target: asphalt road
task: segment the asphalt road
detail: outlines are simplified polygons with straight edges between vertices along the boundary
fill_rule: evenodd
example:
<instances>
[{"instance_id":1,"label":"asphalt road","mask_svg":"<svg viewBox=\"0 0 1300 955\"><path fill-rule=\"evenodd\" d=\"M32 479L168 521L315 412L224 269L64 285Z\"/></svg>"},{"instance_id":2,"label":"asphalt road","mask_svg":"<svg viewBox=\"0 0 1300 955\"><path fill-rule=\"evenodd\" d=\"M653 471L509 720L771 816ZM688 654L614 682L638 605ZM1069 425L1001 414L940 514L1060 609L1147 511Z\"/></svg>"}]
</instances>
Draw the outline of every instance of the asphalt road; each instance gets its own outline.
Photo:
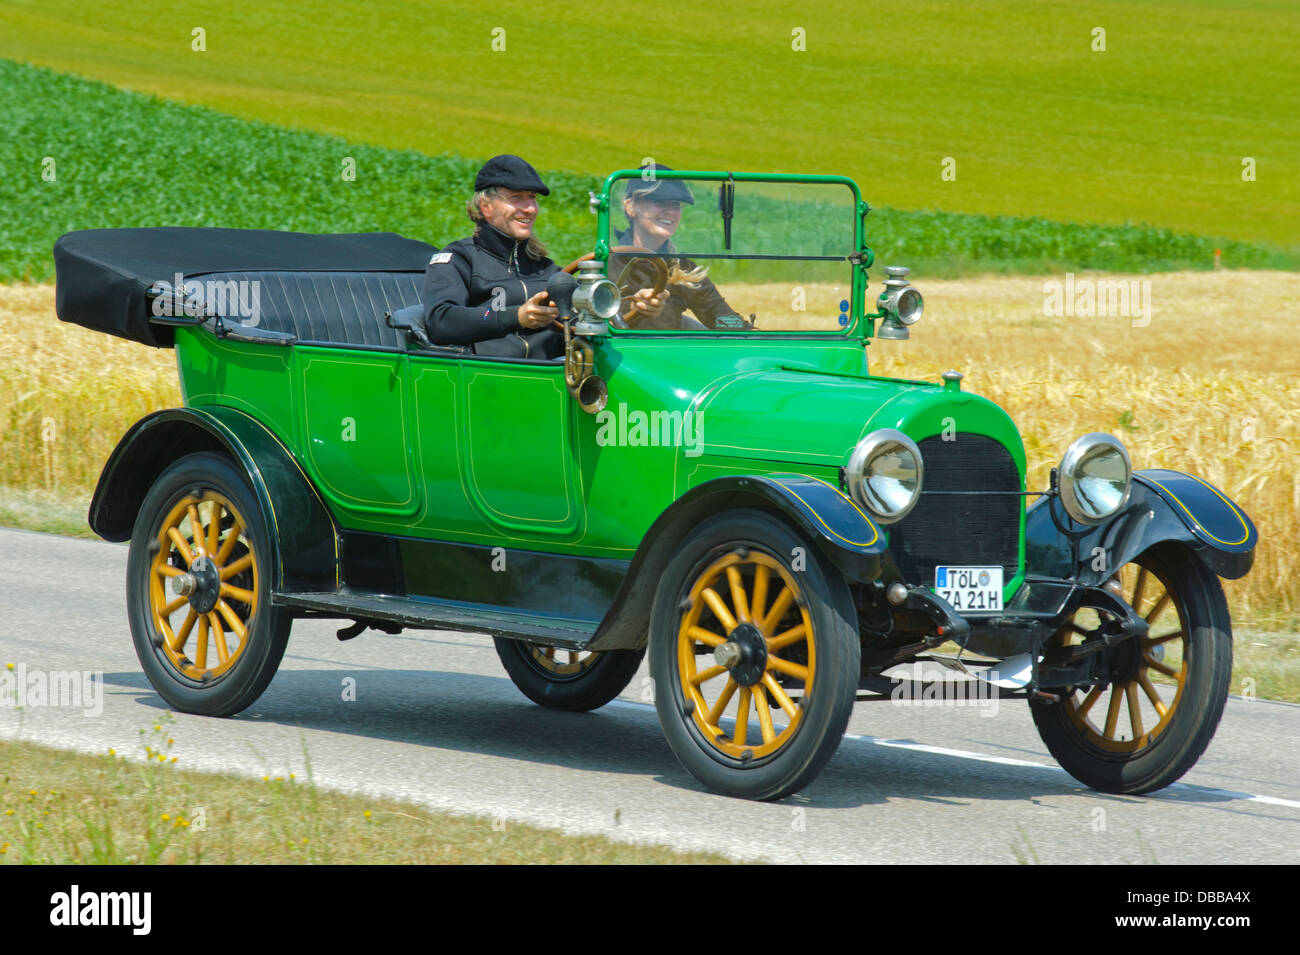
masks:
<instances>
[{"instance_id":1,"label":"asphalt road","mask_svg":"<svg viewBox=\"0 0 1300 955\"><path fill-rule=\"evenodd\" d=\"M344 644L335 640L333 622L298 621L279 674L259 702L232 720L177 715L172 729L179 766L260 776L304 772L304 746L318 784L339 790L388 796L440 809L477 813L565 830L785 862L1016 862L1017 851L1047 863L1300 863L1300 706L1232 697L1211 748L1182 782L1150 797L1115 797L1086 790L1056 766L1042 745L1023 701L1001 701L996 709L858 703L847 737L821 776L801 793L778 804L756 804L709 794L680 768L661 735L644 669L619 700L592 714L561 714L532 705L510 684L487 637L441 632L365 635ZM24 707L0 706L0 739L22 738L86 752L135 752L144 729L167 709L143 677L132 647L124 606L125 546L0 529L0 664L104 674L103 713L53 706ZM346 679L355 680L355 701L344 701Z\"/></svg>"}]
</instances>

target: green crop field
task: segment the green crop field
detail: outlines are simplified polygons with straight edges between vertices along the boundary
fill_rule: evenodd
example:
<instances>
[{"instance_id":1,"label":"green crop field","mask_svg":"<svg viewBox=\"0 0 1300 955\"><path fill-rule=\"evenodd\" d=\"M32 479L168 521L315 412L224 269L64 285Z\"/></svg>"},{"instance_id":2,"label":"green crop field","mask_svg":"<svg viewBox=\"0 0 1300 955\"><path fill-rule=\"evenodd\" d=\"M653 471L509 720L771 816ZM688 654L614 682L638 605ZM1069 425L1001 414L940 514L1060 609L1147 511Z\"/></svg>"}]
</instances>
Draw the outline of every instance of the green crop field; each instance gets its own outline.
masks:
<instances>
[{"instance_id":1,"label":"green crop field","mask_svg":"<svg viewBox=\"0 0 1300 955\"><path fill-rule=\"evenodd\" d=\"M0 128L0 167L10 172L0 178L0 281L52 279L52 245L59 235L72 229L172 225L268 228L315 232L394 231L440 245L469 231L462 206L480 159L350 143L339 137L235 118L204 107L187 106L63 74L0 60ZM917 277L999 271L1043 272L1075 267L1135 271L1211 267L1215 248L1222 248L1225 263L1235 267L1300 268L1300 250L1284 251L1257 243L1178 233L1157 227L1064 225L1047 220L881 209L869 216L869 240L882 264L904 262L916 268ZM545 200L540 230L561 262L591 249L596 220L587 210L587 193L598 186L598 176L547 171L553 194ZM346 161L355 163L356 179L343 178Z\"/></svg>"},{"instance_id":2,"label":"green crop field","mask_svg":"<svg viewBox=\"0 0 1300 955\"><path fill-rule=\"evenodd\" d=\"M69 0L3 0L0 4L0 55L269 123L334 134L354 143L474 157L517 151L540 167L594 174L652 158L679 167L844 173L857 178L873 205L1086 223L1147 224L1200 235L1269 242L1293 251L1300 243L1300 12L1293 0L1116 0L1112 2L938 2L822 4L796 9L775 0L718 0L704 7L625 2L562 6L506 0L489 5L450 0L431 5L389 2L319 5L278 0L205 0L180 6L160 0L122 0L90 5ZM165 125L133 131L160 153L203 145L193 129Z\"/></svg>"}]
</instances>

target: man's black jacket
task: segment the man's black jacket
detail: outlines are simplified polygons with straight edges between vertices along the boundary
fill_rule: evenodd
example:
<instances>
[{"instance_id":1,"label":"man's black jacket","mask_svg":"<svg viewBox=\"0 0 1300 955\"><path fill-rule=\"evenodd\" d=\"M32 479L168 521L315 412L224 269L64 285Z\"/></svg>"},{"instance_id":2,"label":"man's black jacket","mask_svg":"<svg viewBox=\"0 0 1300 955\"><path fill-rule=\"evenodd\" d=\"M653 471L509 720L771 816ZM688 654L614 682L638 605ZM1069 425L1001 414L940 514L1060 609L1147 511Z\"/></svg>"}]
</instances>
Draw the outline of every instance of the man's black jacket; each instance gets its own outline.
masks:
<instances>
[{"instance_id":1,"label":"man's black jacket","mask_svg":"<svg viewBox=\"0 0 1300 955\"><path fill-rule=\"evenodd\" d=\"M433 256L427 268L422 295L425 312L425 324L431 340L437 345L472 345L476 354L553 359L563 352L562 334L552 326L535 330L520 329L517 308L535 293L545 290L549 277L560 269L549 258L535 259L526 252L526 241L517 241L484 222L474 236L450 243Z\"/></svg>"}]
</instances>

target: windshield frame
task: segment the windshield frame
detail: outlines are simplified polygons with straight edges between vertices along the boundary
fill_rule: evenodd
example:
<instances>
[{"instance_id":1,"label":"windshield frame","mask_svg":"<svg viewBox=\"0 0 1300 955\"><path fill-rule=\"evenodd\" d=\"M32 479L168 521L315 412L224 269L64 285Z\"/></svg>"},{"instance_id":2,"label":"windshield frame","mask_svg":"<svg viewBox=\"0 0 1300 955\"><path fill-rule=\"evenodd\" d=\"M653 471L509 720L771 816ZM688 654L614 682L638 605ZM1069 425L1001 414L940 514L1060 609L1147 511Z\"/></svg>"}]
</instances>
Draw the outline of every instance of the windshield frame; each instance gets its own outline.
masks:
<instances>
[{"instance_id":1,"label":"windshield frame","mask_svg":"<svg viewBox=\"0 0 1300 955\"><path fill-rule=\"evenodd\" d=\"M680 336L706 339L769 336L829 339L868 338L872 330L866 311L867 268L872 265L875 253L866 245L864 218L870 210L854 180L843 176L808 174L753 173L722 171L676 170L655 170L655 179L724 182L823 184L846 186L850 191L855 205L853 245L855 262L846 256L846 264L852 263L849 322L847 328L826 331L792 330L701 331L669 329L656 330L611 328L612 333L619 336ZM609 263L614 217L611 213L611 198L616 183L623 180L643 178L643 169L622 169L609 174L603 182L601 194L592 196L593 207L598 216L597 239L593 253L602 264ZM785 260L796 261L804 257L792 255Z\"/></svg>"}]
</instances>

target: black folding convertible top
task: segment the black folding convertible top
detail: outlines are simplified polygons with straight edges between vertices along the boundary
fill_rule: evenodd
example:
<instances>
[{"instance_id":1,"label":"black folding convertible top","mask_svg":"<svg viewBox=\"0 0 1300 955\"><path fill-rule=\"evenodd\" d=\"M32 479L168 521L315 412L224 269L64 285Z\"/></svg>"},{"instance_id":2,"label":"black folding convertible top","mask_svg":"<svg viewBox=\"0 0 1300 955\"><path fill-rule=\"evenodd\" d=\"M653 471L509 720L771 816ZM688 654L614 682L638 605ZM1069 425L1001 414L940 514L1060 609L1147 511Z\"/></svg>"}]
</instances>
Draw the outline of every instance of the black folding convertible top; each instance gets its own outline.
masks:
<instances>
[{"instance_id":1,"label":"black folding convertible top","mask_svg":"<svg viewBox=\"0 0 1300 955\"><path fill-rule=\"evenodd\" d=\"M56 267L56 311L59 319L159 348L173 345L172 327L151 323L152 303L146 294L157 282L174 285L177 272L186 279L215 273L284 271L301 272L423 272L437 247L393 233L313 234L277 231L215 228L160 227L150 228L85 230L68 233L58 239L53 249Z\"/></svg>"}]
</instances>

